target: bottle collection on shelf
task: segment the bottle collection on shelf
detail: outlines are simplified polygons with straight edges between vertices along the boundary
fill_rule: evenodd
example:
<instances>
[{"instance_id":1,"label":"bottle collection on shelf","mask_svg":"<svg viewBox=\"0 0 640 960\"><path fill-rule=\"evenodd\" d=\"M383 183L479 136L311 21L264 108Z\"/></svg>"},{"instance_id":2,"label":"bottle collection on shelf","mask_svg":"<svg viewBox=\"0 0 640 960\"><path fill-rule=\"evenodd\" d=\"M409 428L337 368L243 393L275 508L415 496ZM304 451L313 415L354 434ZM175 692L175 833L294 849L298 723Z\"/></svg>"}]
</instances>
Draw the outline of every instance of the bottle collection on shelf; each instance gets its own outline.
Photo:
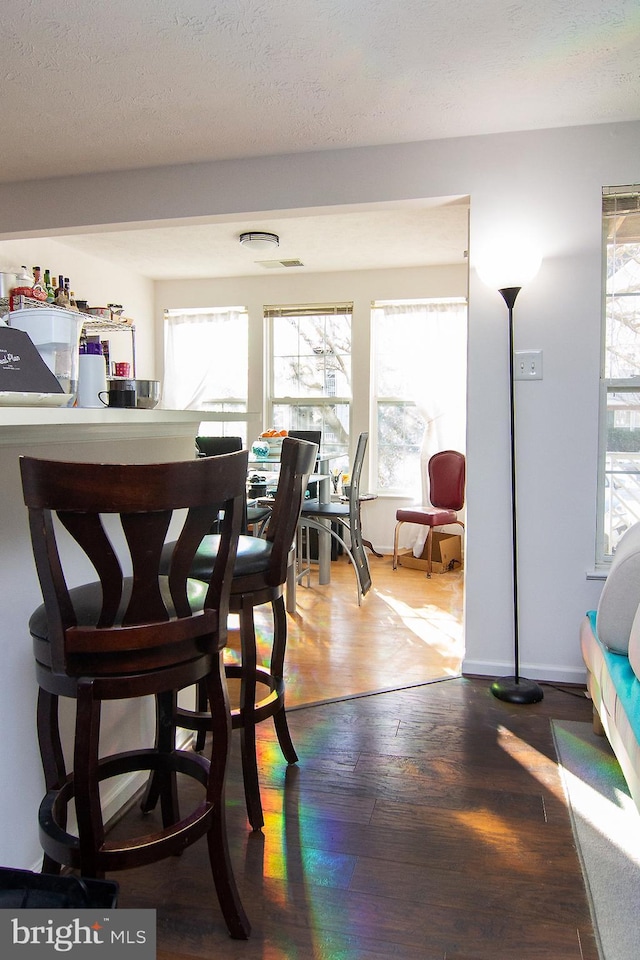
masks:
<instances>
[{"instance_id":1,"label":"bottle collection on shelf","mask_svg":"<svg viewBox=\"0 0 640 960\"><path fill-rule=\"evenodd\" d=\"M71 291L69 278L59 275L57 287L51 277L51 272L48 268L42 273L40 266L33 266L31 275L24 264L17 278L19 283L10 290L9 310L19 309L22 297L49 303L67 309L80 310L75 298L75 294Z\"/></svg>"},{"instance_id":2,"label":"bottle collection on shelf","mask_svg":"<svg viewBox=\"0 0 640 960\"><path fill-rule=\"evenodd\" d=\"M70 288L70 280L62 274L58 275L57 286L54 274L47 268L43 273L40 266L33 266L31 275L24 264L17 273L17 284L10 290L9 301L9 312L18 309L22 306L22 298L28 298L69 310L78 311L99 320L110 320L130 324L130 321L122 317L123 309L121 304L109 303L107 307L91 308L86 300L76 300L75 294Z\"/></svg>"},{"instance_id":3,"label":"bottle collection on shelf","mask_svg":"<svg viewBox=\"0 0 640 960\"><path fill-rule=\"evenodd\" d=\"M29 310L39 304L43 307L53 307L83 314L83 319L78 346L79 357L92 357L89 361L82 359L82 365L96 363L95 356L104 360L102 376L110 377L113 365L113 376L128 377L134 364L125 363L112 364L110 357L110 341L93 334L106 333L114 329L128 329L133 336L134 325L132 319L123 316L122 304L111 303L104 307L91 308L86 300L76 300L74 292L70 288L70 280L61 273L56 282L54 273L48 268L43 271L40 266L34 266L30 272L24 265L8 276L15 277L15 284L9 288L8 300L4 301L9 313L7 320L14 311L26 316L22 311L33 312Z\"/></svg>"}]
</instances>

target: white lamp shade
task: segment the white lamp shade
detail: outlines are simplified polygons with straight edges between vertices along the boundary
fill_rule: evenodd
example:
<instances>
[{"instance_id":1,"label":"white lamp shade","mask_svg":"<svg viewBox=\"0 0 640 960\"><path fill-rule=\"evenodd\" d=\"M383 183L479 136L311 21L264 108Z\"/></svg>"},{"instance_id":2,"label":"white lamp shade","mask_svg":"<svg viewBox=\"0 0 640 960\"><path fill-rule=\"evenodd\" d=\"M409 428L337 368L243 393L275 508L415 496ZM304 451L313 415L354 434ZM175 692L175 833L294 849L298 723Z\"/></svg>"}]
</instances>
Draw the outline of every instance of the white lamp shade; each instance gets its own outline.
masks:
<instances>
[{"instance_id":1,"label":"white lamp shade","mask_svg":"<svg viewBox=\"0 0 640 960\"><path fill-rule=\"evenodd\" d=\"M513 287L522 287L535 277L540 267L541 257L538 251L533 245L518 239L514 239L510 241L497 241L487 244L483 249L476 263L476 270L481 280L488 286L494 289L503 289Z\"/></svg>"}]
</instances>

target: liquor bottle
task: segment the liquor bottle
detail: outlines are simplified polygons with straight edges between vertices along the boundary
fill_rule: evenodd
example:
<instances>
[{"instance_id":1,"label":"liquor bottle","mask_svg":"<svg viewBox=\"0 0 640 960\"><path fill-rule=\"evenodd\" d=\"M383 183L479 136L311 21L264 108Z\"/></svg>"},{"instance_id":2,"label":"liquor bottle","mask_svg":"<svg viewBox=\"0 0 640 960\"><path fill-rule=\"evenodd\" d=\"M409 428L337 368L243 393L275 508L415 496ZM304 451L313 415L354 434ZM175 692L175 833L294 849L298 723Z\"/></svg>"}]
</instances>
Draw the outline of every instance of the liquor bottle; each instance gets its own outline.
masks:
<instances>
[{"instance_id":1,"label":"liquor bottle","mask_svg":"<svg viewBox=\"0 0 640 960\"><path fill-rule=\"evenodd\" d=\"M50 271L47 267L44 272L44 282L45 288L47 295L47 302L50 303L54 302L55 298L55 292L54 285L52 284Z\"/></svg>"},{"instance_id":2,"label":"liquor bottle","mask_svg":"<svg viewBox=\"0 0 640 960\"><path fill-rule=\"evenodd\" d=\"M58 287L56 289L55 304L58 306L68 308L69 304L69 298L65 291L64 279L63 275L59 275Z\"/></svg>"}]
</instances>

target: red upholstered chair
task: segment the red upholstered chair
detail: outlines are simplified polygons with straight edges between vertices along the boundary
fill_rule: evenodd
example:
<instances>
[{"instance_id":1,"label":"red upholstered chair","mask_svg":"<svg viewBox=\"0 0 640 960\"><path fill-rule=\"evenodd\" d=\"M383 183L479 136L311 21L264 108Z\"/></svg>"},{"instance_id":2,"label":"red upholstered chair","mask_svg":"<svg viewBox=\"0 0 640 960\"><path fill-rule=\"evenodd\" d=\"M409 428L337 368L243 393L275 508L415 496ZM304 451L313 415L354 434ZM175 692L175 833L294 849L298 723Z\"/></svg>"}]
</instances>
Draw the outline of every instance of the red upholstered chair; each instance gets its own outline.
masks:
<instances>
[{"instance_id":1,"label":"red upholstered chair","mask_svg":"<svg viewBox=\"0 0 640 960\"><path fill-rule=\"evenodd\" d=\"M431 577L432 561L433 527L453 523L465 527L458 515L464 504L466 463L464 455L454 450L445 450L434 454L429 461L428 467L429 479L429 496L433 507L427 508L405 508L397 510L394 538L393 569L397 569L399 532L403 523L407 522L427 526L428 530L426 545L427 549L427 577Z\"/></svg>"}]
</instances>

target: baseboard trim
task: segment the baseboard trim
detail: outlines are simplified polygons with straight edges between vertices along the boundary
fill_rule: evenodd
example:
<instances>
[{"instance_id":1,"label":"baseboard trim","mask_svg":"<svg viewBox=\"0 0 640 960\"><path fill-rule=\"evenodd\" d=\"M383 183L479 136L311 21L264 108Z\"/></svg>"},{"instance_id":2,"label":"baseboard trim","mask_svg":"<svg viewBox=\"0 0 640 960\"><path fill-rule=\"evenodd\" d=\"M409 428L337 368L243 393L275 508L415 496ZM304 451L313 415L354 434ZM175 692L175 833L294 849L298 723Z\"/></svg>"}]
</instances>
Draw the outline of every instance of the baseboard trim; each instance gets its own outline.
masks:
<instances>
[{"instance_id":1,"label":"baseboard trim","mask_svg":"<svg viewBox=\"0 0 640 960\"><path fill-rule=\"evenodd\" d=\"M586 682L586 668L567 667L558 667L545 664L521 664L520 673L521 677L541 682L561 683L579 686L584 686ZM484 661L465 659L462 665L462 676L468 676L494 678L513 675L514 669L513 663Z\"/></svg>"}]
</instances>

